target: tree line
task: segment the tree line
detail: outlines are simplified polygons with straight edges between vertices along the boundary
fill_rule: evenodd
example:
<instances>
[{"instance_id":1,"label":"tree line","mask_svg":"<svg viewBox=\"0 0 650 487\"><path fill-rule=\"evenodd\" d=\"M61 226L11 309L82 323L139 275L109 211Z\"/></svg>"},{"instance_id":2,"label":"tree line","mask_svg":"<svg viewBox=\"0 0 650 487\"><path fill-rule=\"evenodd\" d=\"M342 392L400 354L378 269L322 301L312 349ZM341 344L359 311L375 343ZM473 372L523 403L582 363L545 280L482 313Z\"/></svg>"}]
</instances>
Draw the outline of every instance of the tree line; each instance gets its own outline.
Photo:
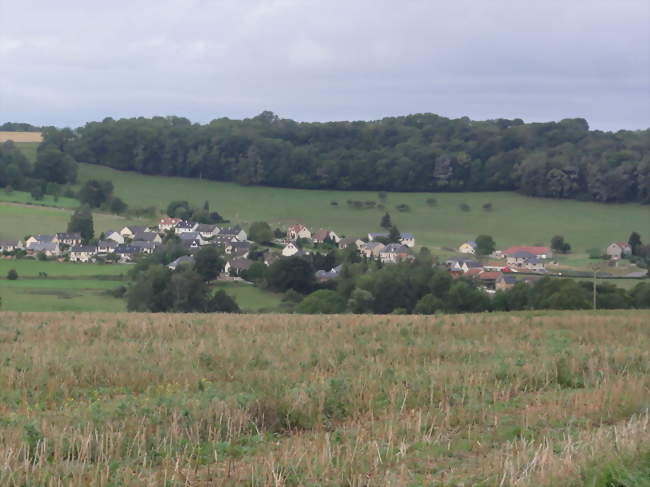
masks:
<instances>
[{"instance_id":1,"label":"tree line","mask_svg":"<svg viewBox=\"0 0 650 487\"><path fill-rule=\"evenodd\" d=\"M418 114L372 121L307 123L280 118L270 111L245 120L216 119L207 124L194 124L182 117L137 118L91 122L75 130L44 130L44 144L53 144L75 160L149 174L190 177L283 187L352 190L404 191L488 191L515 190L533 196L613 202L634 201L650 204L650 130L607 132L589 129L587 122L580 118L544 123L524 123L521 119L473 121L468 118L451 119L432 114Z\"/></svg>"}]
</instances>

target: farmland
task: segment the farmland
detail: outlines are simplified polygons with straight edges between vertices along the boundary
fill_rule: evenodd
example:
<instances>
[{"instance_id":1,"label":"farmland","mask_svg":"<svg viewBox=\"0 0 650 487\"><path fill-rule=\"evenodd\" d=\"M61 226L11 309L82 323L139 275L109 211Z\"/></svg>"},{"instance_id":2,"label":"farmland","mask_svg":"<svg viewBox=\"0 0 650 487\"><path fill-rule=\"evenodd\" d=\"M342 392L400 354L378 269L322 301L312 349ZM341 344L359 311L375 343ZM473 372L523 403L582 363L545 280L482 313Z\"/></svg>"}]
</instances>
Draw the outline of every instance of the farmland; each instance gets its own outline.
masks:
<instances>
[{"instance_id":1,"label":"farmland","mask_svg":"<svg viewBox=\"0 0 650 487\"><path fill-rule=\"evenodd\" d=\"M564 486L647 485L650 427L648 413L650 387L650 316L647 312L560 312L422 317L404 316L262 316L53 313L0 313L0 449L2 485L228 485L232 486L301 485L399 486L406 485Z\"/></svg>"},{"instance_id":2,"label":"farmland","mask_svg":"<svg viewBox=\"0 0 650 487\"><path fill-rule=\"evenodd\" d=\"M17 143L32 144L39 144L42 140L42 136L40 132L16 131L0 131L0 143L10 140Z\"/></svg>"},{"instance_id":3,"label":"farmland","mask_svg":"<svg viewBox=\"0 0 650 487\"><path fill-rule=\"evenodd\" d=\"M603 204L554 199L532 198L509 192L485 193L437 193L435 206L428 206L425 201L433 195L422 193L388 193L386 206L399 230L416 233L417 244L440 249L445 247L454 249L462 242L483 233L492 235L500 247L518 244L548 244L553 235L562 234L578 254L585 255L588 248L603 248L613 240L626 239L633 230L650 237L650 209L646 206L631 204ZM81 181L93 178L111 180L115 187L115 194L132 206L164 209L171 200L187 200L198 206L207 200L213 208L232 221L247 224L253 221L264 220L275 226L284 226L292 222L304 223L316 229L321 227L330 228L347 235L359 235L378 230L383 209L353 209L346 207L347 200L380 202L376 192L302 190L248 186L203 180L142 175L137 173L121 172L99 166L80 164L79 176ZM395 210L393 206L403 203L409 205L412 211L401 213ZM462 211L459 207L463 202L470 206L470 211ZM490 212L481 208L486 203L493 204ZM331 201L336 201L339 206L332 206Z\"/></svg>"},{"instance_id":4,"label":"farmland","mask_svg":"<svg viewBox=\"0 0 650 487\"><path fill-rule=\"evenodd\" d=\"M0 203L0 220L2 224L0 228L0 240L13 239L19 239L31 234L45 234L65 231L73 210L67 209L10 203ZM110 229L119 229L128 224L146 224L147 222L137 219L129 219L115 215L100 213L93 213L95 232L98 236L102 231Z\"/></svg>"}]
</instances>

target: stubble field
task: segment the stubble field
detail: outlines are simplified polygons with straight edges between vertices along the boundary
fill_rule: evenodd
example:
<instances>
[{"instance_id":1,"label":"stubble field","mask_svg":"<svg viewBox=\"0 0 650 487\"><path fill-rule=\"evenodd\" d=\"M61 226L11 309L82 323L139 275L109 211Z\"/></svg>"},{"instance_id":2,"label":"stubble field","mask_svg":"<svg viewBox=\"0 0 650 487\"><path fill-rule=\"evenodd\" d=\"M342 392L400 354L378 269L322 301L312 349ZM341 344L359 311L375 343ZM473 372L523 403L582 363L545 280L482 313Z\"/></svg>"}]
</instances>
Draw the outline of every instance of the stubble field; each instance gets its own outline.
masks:
<instances>
[{"instance_id":1,"label":"stubble field","mask_svg":"<svg viewBox=\"0 0 650 487\"><path fill-rule=\"evenodd\" d=\"M650 467L650 314L646 312L551 312L420 317L408 316L256 316L51 313L1 313L0 322L0 485L300 486L392 486L468 485L497 486L647 486Z\"/></svg>"}]
</instances>

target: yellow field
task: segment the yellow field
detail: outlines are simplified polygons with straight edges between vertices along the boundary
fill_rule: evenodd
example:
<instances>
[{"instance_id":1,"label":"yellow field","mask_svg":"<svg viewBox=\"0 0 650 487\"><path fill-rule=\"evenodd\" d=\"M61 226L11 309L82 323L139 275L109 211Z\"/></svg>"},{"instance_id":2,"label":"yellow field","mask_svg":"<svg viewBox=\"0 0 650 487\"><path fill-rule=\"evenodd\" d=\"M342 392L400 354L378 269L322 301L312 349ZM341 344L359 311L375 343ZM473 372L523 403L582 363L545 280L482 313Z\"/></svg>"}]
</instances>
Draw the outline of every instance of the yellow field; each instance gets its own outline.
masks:
<instances>
[{"instance_id":1,"label":"yellow field","mask_svg":"<svg viewBox=\"0 0 650 487\"><path fill-rule=\"evenodd\" d=\"M42 136L40 132L28 132L0 131L0 143L10 140L17 142L36 142L40 143L42 140Z\"/></svg>"},{"instance_id":2,"label":"yellow field","mask_svg":"<svg viewBox=\"0 0 650 487\"><path fill-rule=\"evenodd\" d=\"M0 313L0 486L44 485L51 486L460 486L645 486L650 468L650 313L649 312L565 312L423 316L186 315L50 313Z\"/></svg>"}]
</instances>

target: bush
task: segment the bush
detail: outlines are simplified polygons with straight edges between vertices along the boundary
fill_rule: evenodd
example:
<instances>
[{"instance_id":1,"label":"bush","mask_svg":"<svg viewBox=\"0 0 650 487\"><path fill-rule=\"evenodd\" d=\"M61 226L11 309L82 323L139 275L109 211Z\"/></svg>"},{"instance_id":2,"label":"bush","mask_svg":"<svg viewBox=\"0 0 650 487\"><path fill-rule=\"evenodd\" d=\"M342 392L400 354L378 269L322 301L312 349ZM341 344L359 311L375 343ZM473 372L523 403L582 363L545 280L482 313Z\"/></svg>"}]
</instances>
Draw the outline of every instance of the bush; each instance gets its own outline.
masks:
<instances>
[{"instance_id":1,"label":"bush","mask_svg":"<svg viewBox=\"0 0 650 487\"><path fill-rule=\"evenodd\" d=\"M407 204L402 203L395 206L395 208L397 211L404 212L410 212L411 210L410 206Z\"/></svg>"},{"instance_id":2,"label":"bush","mask_svg":"<svg viewBox=\"0 0 650 487\"><path fill-rule=\"evenodd\" d=\"M328 290L318 290L309 295L298 305L297 310L299 313L318 314L331 314L342 313L345 309L345 301L341 295L334 291Z\"/></svg>"},{"instance_id":3,"label":"bush","mask_svg":"<svg viewBox=\"0 0 650 487\"><path fill-rule=\"evenodd\" d=\"M464 212L469 212L471 209L470 205L469 205L466 203L462 203L460 204L459 205L459 209Z\"/></svg>"},{"instance_id":4,"label":"bush","mask_svg":"<svg viewBox=\"0 0 650 487\"><path fill-rule=\"evenodd\" d=\"M18 274L16 270L14 269L12 269L8 271L7 275L7 279L10 280L17 280L18 278Z\"/></svg>"},{"instance_id":5,"label":"bush","mask_svg":"<svg viewBox=\"0 0 650 487\"><path fill-rule=\"evenodd\" d=\"M338 206L338 202L333 200L333 201L330 202L330 205L334 207L337 207Z\"/></svg>"},{"instance_id":6,"label":"bush","mask_svg":"<svg viewBox=\"0 0 650 487\"><path fill-rule=\"evenodd\" d=\"M489 202L482 205L483 210L487 211L491 211L493 208L493 207L492 203L489 203Z\"/></svg>"},{"instance_id":7,"label":"bush","mask_svg":"<svg viewBox=\"0 0 650 487\"><path fill-rule=\"evenodd\" d=\"M433 207L437 205L437 201L436 198L431 197L426 199L426 204L429 206Z\"/></svg>"}]
</instances>

